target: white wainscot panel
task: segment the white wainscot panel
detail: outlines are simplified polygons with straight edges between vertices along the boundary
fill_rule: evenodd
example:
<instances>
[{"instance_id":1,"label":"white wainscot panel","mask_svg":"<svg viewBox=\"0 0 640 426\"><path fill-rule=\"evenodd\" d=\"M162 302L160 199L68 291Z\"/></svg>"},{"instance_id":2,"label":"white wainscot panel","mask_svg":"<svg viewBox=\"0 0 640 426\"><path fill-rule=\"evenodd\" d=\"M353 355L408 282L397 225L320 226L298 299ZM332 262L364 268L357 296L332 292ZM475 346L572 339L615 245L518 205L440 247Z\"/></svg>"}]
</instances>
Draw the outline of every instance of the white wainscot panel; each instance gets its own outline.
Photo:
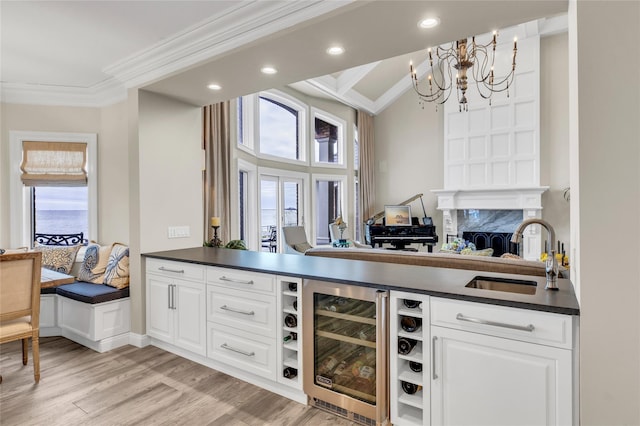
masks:
<instances>
[{"instance_id":1,"label":"white wainscot panel","mask_svg":"<svg viewBox=\"0 0 640 426\"><path fill-rule=\"evenodd\" d=\"M448 187L458 188L463 187L464 172L463 171L463 165L453 165L448 168Z\"/></svg>"},{"instance_id":2,"label":"white wainscot panel","mask_svg":"<svg viewBox=\"0 0 640 426\"><path fill-rule=\"evenodd\" d=\"M465 121L465 117L461 113L455 112L448 114L448 133L449 137L461 136L466 134Z\"/></svg>"},{"instance_id":3,"label":"white wainscot panel","mask_svg":"<svg viewBox=\"0 0 640 426\"><path fill-rule=\"evenodd\" d=\"M508 160L503 162L494 162L490 165L491 169L490 173L491 177L491 181L490 184L498 186L505 186L509 184L509 164Z\"/></svg>"},{"instance_id":4,"label":"white wainscot panel","mask_svg":"<svg viewBox=\"0 0 640 426\"><path fill-rule=\"evenodd\" d=\"M486 159L487 155L487 145L485 136L475 136L468 139L468 144L469 160L477 160Z\"/></svg>"},{"instance_id":5,"label":"white wainscot panel","mask_svg":"<svg viewBox=\"0 0 640 426\"><path fill-rule=\"evenodd\" d=\"M484 107L481 109L470 109L468 112L469 134L485 133L487 129L487 125L488 121L486 115L488 111Z\"/></svg>"},{"instance_id":6,"label":"white wainscot panel","mask_svg":"<svg viewBox=\"0 0 640 426\"><path fill-rule=\"evenodd\" d=\"M535 154L535 148L534 131L519 131L515 133L515 154L518 156L530 156Z\"/></svg>"},{"instance_id":7,"label":"white wainscot panel","mask_svg":"<svg viewBox=\"0 0 640 426\"><path fill-rule=\"evenodd\" d=\"M491 129L494 130L501 129L505 129L510 127L510 115L509 117L510 105L503 105L495 106L495 105L491 107Z\"/></svg>"},{"instance_id":8,"label":"white wainscot panel","mask_svg":"<svg viewBox=\"0 0 640 426\"><path fill-rule=\"evenodd\" d=\"M469 172L469 186L476 187L483 187L487 185L487 163L477 163L475 164L469 164L468 168Z\"/></svg>"},{"instance_id":9,"label":"white wainscot panel","mask_svg":"<svg viewBox=\"0 0 640 426\"><path fill-rule=\"evenodd\" d=\"M530 97L535 97L535 73L532 71L526 73L516 74L514 87L515 87L514 93L517 98Z\"/></svg>"},{"instance_id":10,"label":"white wainscot panel","mask_svg":"<svg viewBox=\"0 0 640 426\"><path fill-rule=\"evenodd\" d=\"M515 104L515 122L514 124L516 128L527 127L533 128L533 126L536 121L535 108L535 101L528 101L526 102L520 102Z\"/></svg>"},{"instance_id":11,"label":"white wainscot panel","mask_svg":"<svg viewBox=\"0 0 640 426\"><path fill-rule=\"evenodd\" d=\"M455 139L450 139L448 147L448 159L451 163L451 161L464 161L464 144L465 138L457 138Z\"/></svg>"},{"instance_id":12,"label":"white wainscot panel","mask_svg":"<svg viewBox=\"0 0 640 426\"><path fill-rule=\"evenodd\" d=\"M503 134L495 134L490 136L491 139L490 144L489 157L494 158L505 158L510 155L509 146L509 133Z\"/></svg>"},{"instance_id":13,"label":"white wainscot panel","mask_svg":"<svg viewBox=\"0 0 640 426\"><path fill-rule=\"evenodd\" d=\"M520 160L515 162L515 174L516 184L524 186L533 184L535 174L534 170L535 160Z\"/></svg>"}]
</instances>

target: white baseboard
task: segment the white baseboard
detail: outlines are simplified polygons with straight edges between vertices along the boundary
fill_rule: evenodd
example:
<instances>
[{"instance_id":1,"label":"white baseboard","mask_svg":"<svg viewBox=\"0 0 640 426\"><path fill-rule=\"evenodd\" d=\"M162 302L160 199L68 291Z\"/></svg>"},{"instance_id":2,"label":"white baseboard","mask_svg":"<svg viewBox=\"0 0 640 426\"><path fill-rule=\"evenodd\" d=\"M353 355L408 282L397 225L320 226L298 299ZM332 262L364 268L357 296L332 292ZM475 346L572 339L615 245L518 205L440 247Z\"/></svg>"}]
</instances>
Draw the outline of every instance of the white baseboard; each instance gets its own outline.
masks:
<instances>
[{"instance_id":1,"label":"white baseboard","mask_svg":"<svg viewBox=\"0 0 640 426\"><path fill-rule=\"evenodd\" d=\"M62 329L59 327L47 327L43 328L40 328L39 332L39 336L42 337L50 337L61 336L62 334Z\"/></svg>"},{"instance_id":2,"label":"white baseboard","mask_svg":"<svg viewBox=\"0 0 640 426\"><path fill-rule=\"evenodd\" d=\"M136 347L141 348L145 347L151 344L151 340L150 337L145 334L144 335L130 332L129 335L129 344Z\"/></svg>"},{"instance_id":3,"label":"white baseboard","mask_svg":"<svg viewBox=\"0 0 640 426\"><path fill-rule=\"evenodd\" d=\"M129 333L125 333L110 337L105 338L99 341L94 341L71 331L63 328L61 335L66 338L89 348L97 352L102 353L129 344Z\"/></svg>"}]
</instances>

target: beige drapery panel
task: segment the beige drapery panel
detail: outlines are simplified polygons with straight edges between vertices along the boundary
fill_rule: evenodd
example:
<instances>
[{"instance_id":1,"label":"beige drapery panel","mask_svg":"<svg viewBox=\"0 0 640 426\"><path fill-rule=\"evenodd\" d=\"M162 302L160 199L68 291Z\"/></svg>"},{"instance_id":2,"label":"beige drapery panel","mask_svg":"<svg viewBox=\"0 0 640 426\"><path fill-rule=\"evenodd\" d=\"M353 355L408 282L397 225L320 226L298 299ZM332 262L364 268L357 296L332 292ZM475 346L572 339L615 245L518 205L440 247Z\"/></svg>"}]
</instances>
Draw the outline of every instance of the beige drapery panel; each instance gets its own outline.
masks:
<instances>
[{"instance_id":1,"label":"beige drapery panel","mask_svg":"<svg viewBox=\"0 0 640 426\"><path fill-rule=\"evenodd\" d=\"M203 148L205 152L205 168L203 172L204 224L204 238L207 242L212 238L213 232L210 221L210 217L220 217L221 226L218 230L218 237L226 244L230 239L230 214L231 151L230 128L230 103L227 101L220 103L203 107Z\"/></svg>"},{"instance_id":2,"label":"beige drapery panel","mask_svg":"<svg viewBox=\"0 0 640 426\"><path fill-rule=\"evenodd\" d=\"M23 154L20 168L22 172L21 179L25 186L87 186L87 143L33 141L23 141L22 146Z\"/></svg>"},{"instance_id":3,"label":"beige drapery panel","mask_svg":"<svg viewBox=\"0 0 640 426\"><path fill-rule=\"evenodd\" d=\"M360 149L360 164L359 177L361 197L360 198L360 204L361 216L364 221L371 217L375 214L375 173L374 150L374 126L373 117L364 111L359 110L357 114L357 120L358 134Z\"/></svg>"}]
</instances>

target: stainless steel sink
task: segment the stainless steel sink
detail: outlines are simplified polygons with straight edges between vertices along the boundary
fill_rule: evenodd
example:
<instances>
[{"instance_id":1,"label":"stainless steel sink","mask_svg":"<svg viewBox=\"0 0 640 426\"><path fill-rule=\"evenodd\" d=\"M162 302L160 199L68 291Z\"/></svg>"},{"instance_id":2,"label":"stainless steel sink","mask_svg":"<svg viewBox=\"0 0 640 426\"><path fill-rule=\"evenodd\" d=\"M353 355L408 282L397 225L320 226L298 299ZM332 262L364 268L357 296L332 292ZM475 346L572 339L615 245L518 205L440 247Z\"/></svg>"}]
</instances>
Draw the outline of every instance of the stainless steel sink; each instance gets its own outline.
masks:
<instances>
[{"instance_id":1,"label":"stainless steel sink","mask_svg":"<svg viewBox=\"0 0 640 426\"><path fill-rule=\"evenodd\" d=\"M534 281L496 278L477 276L468 283L465 287L470 288L507 292L522 294L528 294L533 295L536 291L537 283Z\"/></svg>"}]
</instances>

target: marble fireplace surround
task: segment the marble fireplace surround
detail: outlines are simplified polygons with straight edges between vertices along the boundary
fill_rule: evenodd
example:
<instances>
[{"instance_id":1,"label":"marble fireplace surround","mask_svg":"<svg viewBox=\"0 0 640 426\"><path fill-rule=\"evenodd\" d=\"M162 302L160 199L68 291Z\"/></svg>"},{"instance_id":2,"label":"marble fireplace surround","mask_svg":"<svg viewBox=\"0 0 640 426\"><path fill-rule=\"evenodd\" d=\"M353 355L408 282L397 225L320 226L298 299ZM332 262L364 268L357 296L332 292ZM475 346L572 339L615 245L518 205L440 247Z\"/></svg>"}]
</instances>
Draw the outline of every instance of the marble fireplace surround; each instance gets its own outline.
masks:
<instances>
[{"instance_id":1,"label":"marble fireplace surround","mask_svg":"<svg viewBox=\"0 0 640 426\"><path fill-rule=\"evenodd\" d=\"M541 218L542 204L542 194L550 187L546 186L533 187L486 189L474 189L454 190L444 189L431 191L436 195L438 200L437 209L442 211L443 218L442 231L443 229L442 241L446 241L447 235L462 236L463 231L484 232L513 232L521 220L532 218ZM521 247L521 255L528 260L538 260L541 251L543 236L539 225L526 228Z\"/></svg>"}]
</instances>

